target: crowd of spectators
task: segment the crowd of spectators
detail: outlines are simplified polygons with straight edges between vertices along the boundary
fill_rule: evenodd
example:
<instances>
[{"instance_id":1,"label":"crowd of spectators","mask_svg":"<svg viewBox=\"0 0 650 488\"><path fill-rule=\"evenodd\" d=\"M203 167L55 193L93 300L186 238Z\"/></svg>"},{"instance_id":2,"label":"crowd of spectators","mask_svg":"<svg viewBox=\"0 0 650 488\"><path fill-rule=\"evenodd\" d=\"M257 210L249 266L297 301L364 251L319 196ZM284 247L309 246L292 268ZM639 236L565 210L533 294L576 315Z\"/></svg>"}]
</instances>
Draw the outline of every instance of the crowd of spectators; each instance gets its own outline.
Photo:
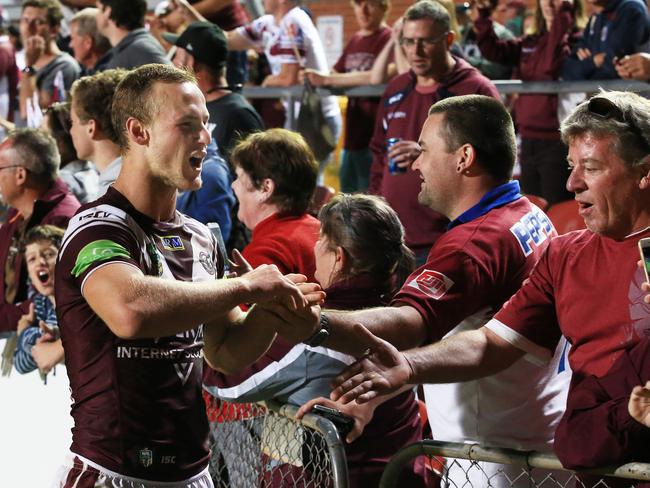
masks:
<instances>
[{"instance_id":1,"label":"crowd of spectators","mask_svg":"<svg viewBox=\"0 0 650 488\"><path fill-rule=\"evenodd\" d=\"M184 481L189 486L209 487L207 433L218 442L229 403L275 399L309 408L318 402L340 409L356 421L347 451L354 486L374 486L393 452L423 435L413 386L422 384L430 430L443 440L556 452L566 467L581 468L649 458L642 447L650 438L645 402L650 372L646 359L650 312L636 246L650 226L650 108L647 99L625 92L598 93L566 108L563 95L526 93L502 98L493 80L558 81L625 79L650 80L650 14L643 0L538 0L530 11L522 2L426 0L414 2L389 26L390 0L351 0L357 30L331 68L309 9L293 0L264 0L265 15L253 19L238 0L163 0L149 13L146 0L66 0L68 19L57 0L23 0L17 39L10 39L8 19L0 17L0 151L0 198L5 213L0 231L0 337L5 338L2 373L40 371L42 377L64 361L71 381L75 426L72 450L61 476L61 485L78 475L110 480ZM287 99L271 118L273 100L260 113L240 91L257 78L261 87L346 87L386 83L382 97L349 97L344 118L336 95L319 97L321 132L343 139L340 165L333 151L318 160L309 144L315 135L293 128ZM544 210L574 198L587 229L559 237ZM147 349L171 361L158 372L150 356L136 375L131 356ZM331 170L341 194L328 203L314 199ZM422 465L404 473L405 486L427 485ZM450 479L480 486L485 480L450 470ZM214 445L212 455L236 463ZM331 400L328 383L340 373Z\"/></svg>"}]
</instances>

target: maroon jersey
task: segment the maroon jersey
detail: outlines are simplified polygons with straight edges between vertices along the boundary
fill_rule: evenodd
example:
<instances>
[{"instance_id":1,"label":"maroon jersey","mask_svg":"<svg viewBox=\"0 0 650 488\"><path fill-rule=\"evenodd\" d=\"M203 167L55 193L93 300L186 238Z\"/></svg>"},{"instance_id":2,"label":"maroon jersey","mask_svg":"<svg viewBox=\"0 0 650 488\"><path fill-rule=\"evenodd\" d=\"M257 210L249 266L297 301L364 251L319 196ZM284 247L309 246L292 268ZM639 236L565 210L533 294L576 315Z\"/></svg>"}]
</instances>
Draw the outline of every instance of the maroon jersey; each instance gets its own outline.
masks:
<instances>
[{"instance_id":1,"label":"maroon jersey","mask_svg":"<svg viewBox=\"0 0 650 488\"><path fill-rule=\"evenodd\" d=\"M346 46L341 56L333 67L336 72L343 73L369 71L372 67L377 56L391 37L391 29L385 26L370 35L364 36L359 33L355 34ZM379 97L352 97L348 99L346 118L346 130L344 148L351 151L366 150L372 136L375 118L379 105Z\"/></svg>"},{"instance_id":2,"label":"maroon jersey","mask_svg":"<svg viewBox=\"0 0 650 488\"><path fill-rule=\"evenodd\" d=\"M202 326L168 337L128 340L118 338L92 310L81 294L86 278L98 268L111 263L120 262L136 267L145 274L163 279L198 282L216 279L223 271L223 257L219 255L215 239L205 226L179 213L169 222L157 222L138 212L124 196L111 187L103 198L82 207L71 221L62 244L56 270L56 294L57 310L73 401L71 412L75 423L71 450L109 470L126 476L153 481L176 481L189 478L203 470L208 463L208 427L201 393L202 357Z\"/></svg>"},{"instance_id":3,"label":"maroon jersey","mask_svg":"<svg viewBox=\"0 0 650 488\"><path fill-rule=\"evenodd\" d=\"M638 254L637 244L639 239L650 237L650 229L646 228L619 241L586 230L571 232L552 240L530 277L487 326L510 343L530 354L541 362L547 361L562 333L572 345L569 355L569 360L574 376L593 375L600 378L613 367L618 359L642 340L650 336L650 306L643 301L644 294L641 285L645 280L643 271L637 266Z\"/></svg>"},{"instance_id":4,"label":"maroon jersey","mask_svg":"<svg viewBox=\"0 0 650 488\"><path fill-rule=\"evenodd\" d=\"M472 317L495 313L520 287L533 268L552 237L557 235L548 217L525 198L514 199L503 204L505 192L520 189L515 181L494 189L492 201L482 202L477 206L484 215L453 227L433 245L426 263L411 274L395 297L394 302L408 305L419 311L429 327L429 341L434 342L440 340L466 320Z\"/></svg>"}]
</instances>

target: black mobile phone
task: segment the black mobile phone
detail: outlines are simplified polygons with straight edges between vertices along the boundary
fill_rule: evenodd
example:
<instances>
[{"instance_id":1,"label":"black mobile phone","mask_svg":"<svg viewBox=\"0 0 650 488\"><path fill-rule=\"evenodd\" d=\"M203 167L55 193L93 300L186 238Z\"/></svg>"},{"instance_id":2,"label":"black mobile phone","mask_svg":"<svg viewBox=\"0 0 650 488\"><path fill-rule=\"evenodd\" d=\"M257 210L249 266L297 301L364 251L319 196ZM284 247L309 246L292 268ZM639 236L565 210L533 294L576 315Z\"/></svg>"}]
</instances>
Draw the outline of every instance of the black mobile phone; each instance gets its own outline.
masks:
<instances>
[{"instance_id":1,"label":"black mobile phone","mask_svg":"<svg viewBox=\"0 0 650 488\"><path fill-rule=\"evenodd\" d=\"M313 413L321 416L331 421L336 427L338 431L342 436L346 436L352 429L354 425L354 419L342 413L338 410L327 406L317 404L312 408Z\"/></svg>"},{"instance_id":2,"label":"black mobile phone","mask_svg":"<svg viewBox=\"0 0 650 488\"><path fill-rule=\"evenodd\" d=\"M641 258L643 263L643 267L645 274L646 281L650 282L650 238L643 238L639 240L638 245Z\"/></svg>"}]
</instances>

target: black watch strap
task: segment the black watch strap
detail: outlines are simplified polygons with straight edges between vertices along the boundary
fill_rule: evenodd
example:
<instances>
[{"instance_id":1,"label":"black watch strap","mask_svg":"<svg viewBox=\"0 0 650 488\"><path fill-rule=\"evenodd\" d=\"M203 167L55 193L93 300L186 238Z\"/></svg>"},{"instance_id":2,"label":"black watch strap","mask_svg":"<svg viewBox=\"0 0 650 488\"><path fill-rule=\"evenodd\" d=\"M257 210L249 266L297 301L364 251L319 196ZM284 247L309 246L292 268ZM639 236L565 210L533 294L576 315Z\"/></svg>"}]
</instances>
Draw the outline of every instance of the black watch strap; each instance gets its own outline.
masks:
<instances>
[{"instance_id":1,"label":"black watch strap","mask_svg":"<svg viewBox=\"0 0 650 488\"><path fill-rule=\"evenodd\" d=\"M35 75L37 72L37 70L32 66L27 66L22 69L22 71L23 73L29 76Z\"/></svg>"},{"instance_id":2,"label":"black watch strap","mask_svg":"<svg viewBox=\"0 0 650 488\"><path fill-rule=\"evenodd\" d=\"M319 321L320 328L310 337L303 342L311 347L317 347L323 344L330 334L330 326L329 319L325 313L321 313Z\"/></svg>"}]
</instances>

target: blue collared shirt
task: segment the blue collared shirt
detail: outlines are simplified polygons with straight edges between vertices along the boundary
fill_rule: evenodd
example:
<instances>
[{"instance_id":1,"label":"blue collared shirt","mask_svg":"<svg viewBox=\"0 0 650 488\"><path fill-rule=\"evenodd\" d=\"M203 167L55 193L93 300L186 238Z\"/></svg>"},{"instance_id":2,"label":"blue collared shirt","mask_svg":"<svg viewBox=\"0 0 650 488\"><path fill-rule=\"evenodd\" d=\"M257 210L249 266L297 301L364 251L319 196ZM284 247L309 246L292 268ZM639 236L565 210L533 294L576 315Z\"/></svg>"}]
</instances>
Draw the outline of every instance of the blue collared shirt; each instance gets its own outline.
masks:
<instances>
[{"instance_id":1,"label":"blue collared shirt","mask_svg":"<svg viewBox=\"0 0 650 488\"><path fill-rule=\"evenodd\" d=\"M491 210L505 205L522 197L520 190L519 182L513 180L492 189L485 194L478 203L463 213L447 225L447 231L458 225L469 222L486 214Z\"/></svg>"}]
</instances>

